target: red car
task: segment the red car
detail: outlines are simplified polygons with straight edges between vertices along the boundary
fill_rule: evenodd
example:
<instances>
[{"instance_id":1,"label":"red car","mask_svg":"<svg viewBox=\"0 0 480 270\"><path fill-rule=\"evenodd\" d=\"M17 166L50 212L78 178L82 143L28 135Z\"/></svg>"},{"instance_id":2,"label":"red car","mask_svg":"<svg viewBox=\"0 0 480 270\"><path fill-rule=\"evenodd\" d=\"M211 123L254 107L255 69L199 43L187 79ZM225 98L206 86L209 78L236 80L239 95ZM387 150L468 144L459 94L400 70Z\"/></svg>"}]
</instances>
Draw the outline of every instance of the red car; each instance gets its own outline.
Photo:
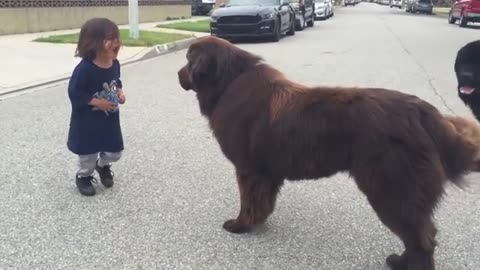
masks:
<instances>
[{"instance_id":1,"label":"red car","mask_svg":"<svg viewBox=\"0 0 480 270\"><path fill-rule=\"evenodd\" d=\"M480 0L456 0L452 5L451 9L449 13L448 22L453 25L458 19L460 22L460 26L465 27L468 22L480 22Z\"/></svg>"}]
</instances>

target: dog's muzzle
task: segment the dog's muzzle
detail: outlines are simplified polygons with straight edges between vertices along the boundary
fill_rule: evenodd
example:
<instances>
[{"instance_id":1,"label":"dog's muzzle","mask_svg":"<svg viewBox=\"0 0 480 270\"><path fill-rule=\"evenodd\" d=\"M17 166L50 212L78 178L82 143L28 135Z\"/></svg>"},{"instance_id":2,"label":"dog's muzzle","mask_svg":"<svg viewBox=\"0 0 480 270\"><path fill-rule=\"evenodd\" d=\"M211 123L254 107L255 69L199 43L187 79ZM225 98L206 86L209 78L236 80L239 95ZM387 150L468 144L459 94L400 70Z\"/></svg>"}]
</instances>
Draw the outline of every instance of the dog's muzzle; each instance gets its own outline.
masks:
<instances>
[{"instance_id":1,"label":"dog's muzzle","mask_svg":"<svg viewBox=\"0 0 480 270\"><path fill-rule=\"evenodd\" d=\"M184 66L177 72L178 76L179 82L182 88L187 91L193 89L193 86L190 80L190 77L186 66Z\"/></svg>"},{"instance_id":2,"label":"dog's muzzle","mask_svg":"<svg viewBox=\"0 0 480 270\"><path fill-rule=\"evenodd\" d=\"M465 95L469 95L475 92L474 73L472 70L468 69L464 69L459 71L457 75L458 76L459 86L459 92Z\"/></svg>"}]
</instances>

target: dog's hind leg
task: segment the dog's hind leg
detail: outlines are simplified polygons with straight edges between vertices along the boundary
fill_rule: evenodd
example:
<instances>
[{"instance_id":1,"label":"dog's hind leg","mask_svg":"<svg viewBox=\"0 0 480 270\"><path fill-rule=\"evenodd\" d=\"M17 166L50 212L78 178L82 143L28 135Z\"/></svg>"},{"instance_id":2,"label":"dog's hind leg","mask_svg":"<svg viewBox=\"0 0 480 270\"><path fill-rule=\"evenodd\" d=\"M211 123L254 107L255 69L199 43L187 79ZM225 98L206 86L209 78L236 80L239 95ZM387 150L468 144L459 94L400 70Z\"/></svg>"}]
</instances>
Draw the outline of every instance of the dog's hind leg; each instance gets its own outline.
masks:
<instances>
[{"instance_id":1,"label":"dog's hind leg","mask_svg":"<svg viewBox=\"0 0 480 270\"><path fill-rule=\"evenodd\" d=\"M241 206L239 216L235 219L229 220L224 223L223 228L228 231L234 233L244 233L249 231L257 225L264 223L268 217L274 210L277 195L283 183L283 179L278 179L271 177L254 174L243 174L237 171L237 180L240 196L240 200Z\"/></svg>"},{"instance_id":2,"label":"dog's hind leg","mask_svg":"<svg viewBox=\"0 0 480 270\"><path fill-rule=\"evenodd\" d=\"M366 195L368 200L382 223L400 238L405 246L405 250L402 255L393 254L389 256L386 261L391 270L436 270L433 256L436 243L435 239L437 231L432 220L433 210L443 192L442 182L444 178L443 171L433 164L439 163L431 160L422 166L406 168L400 168L408 163L407 161L402 165L402 160L393 161L388 159L378 162L376 167L367 165L362 169L356 171L355 179L359 187ZM381 165L389 164L390 168Z\"/></svg>"},{"instance_id":3,"label":"dog's hind leg","mask_svg":"<svg viewBox=\"0 0 480 270\"><path fill-rule=\"evenodd\" d=\"M408 198L409 195L404 193L402 197L387 192L381 195L382 199L371 195L367 197L373 208L382 222L404 242L405 250L402 255L393 254L389 256L386 261L389 267L393 270L435 270L433 255L436 244L435 238L437 231L431 217L431 209L422 205L418 205L419 201L415 201L415 199L410 202ZM384 201L389 195L399 201Z\"/></svg>"}]
</instances>

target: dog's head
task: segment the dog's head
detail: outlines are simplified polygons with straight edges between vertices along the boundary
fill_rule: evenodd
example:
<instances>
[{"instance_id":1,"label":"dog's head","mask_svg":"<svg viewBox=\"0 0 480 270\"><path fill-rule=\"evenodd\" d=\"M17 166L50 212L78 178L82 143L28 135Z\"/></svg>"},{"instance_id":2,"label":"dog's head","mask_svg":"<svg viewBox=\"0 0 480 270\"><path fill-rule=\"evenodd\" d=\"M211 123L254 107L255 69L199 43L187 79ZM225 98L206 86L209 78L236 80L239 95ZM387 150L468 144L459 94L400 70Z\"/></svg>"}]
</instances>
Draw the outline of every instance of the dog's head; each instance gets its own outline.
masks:
<instances>
[{"instance_id":1,"label":"dog's head","mask_svg":"<svg viewBox=\"0 0 480 270\"><path fill-rule=\"evenodd\" d=\"M458 92L461 97L465 97L471 95L480 95L480 40L478 41L474 41L467 44L460 49L457 54L454 67L456 75L458 86Z\"/></svg>"},{"instance_id":2,"label":"dog's head","mask_svg":"<svg viewBox=\"0 0 480 270\"><path fill-rule=\"evenodd\" d=\"M223 39L211 36L201 38L190 46L186 54L187 62L178 72L178 77L181 87L186 90L192 90L196 92L199 99L202 112L212 108L228 86L241 74L254 66L263 59L237 47Z\"/></svg>"}]
</instances>

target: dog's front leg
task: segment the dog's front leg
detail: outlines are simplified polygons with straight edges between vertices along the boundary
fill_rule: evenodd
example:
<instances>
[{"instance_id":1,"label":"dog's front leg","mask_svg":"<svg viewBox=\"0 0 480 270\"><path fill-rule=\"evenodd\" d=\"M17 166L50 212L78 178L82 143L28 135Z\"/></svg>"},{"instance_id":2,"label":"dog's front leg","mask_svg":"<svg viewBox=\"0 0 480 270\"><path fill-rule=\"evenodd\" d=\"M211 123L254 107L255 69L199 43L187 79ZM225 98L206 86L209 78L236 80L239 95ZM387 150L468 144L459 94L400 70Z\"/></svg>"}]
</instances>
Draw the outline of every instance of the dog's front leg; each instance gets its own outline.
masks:
<instances>
[{"instance_id":1,"label":"dog's front leg","mask_svg":"<svg viewBox=\"0 0 480 270\"><path fill-rule=\"evenodd\" d=\"M283 179L276 178L253 173L242 173L237 170L236 174L240 197L241 208L237 219L228 220L224 223L223 228L232 233L244 233L250 231L257 225L264 223L270 214L273 212L277 195L283 183Z\"/></svg>"}]
</instances>

